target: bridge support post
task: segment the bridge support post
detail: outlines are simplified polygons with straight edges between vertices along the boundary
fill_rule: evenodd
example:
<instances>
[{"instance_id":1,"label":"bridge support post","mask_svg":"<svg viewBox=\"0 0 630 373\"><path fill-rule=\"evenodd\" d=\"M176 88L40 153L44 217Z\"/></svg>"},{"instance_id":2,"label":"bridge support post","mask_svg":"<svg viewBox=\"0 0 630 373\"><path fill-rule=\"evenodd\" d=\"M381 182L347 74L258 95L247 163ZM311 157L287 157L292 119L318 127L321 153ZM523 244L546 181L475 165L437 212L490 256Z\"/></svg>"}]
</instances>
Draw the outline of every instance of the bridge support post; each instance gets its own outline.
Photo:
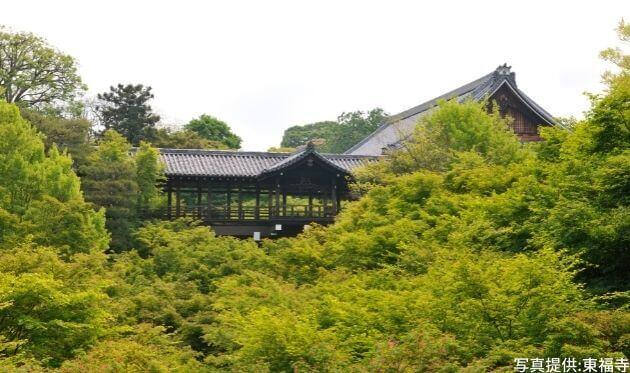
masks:
<instances>
[{"instance_id":1,"label":"bridge support post","mask_svg":"<svg viewBox=\"0 0 630 373\"><path fill-rule=\"evenodd\" d=\"M226 215L226 219L230 220L231 218L231 205L232 201L231 190L231 184L228 184L227 187L227 196Z\"/></svg>"},{"instance_id":2,"label":"bridge support post","mask_svg":"<svg viewBox=\"0 0 630 373\"><path fill-rule=\"evenodd\" d=\"M172 218L172 189L170 185L168 185L167 188L167 216L168 220L171 220Z\"/></svg>"},{"instance_id":3,"label":"bridge support post","mask_svg":"<svg viewBox=\"0 0 630 373\"><path fill-rule=\"evenodd\" d=\"M176 192L175 196L176 200L176 218L180 218L181 208L180 187L178 185L176 188Z\"/></svg>"},{"instance_id":4,"label":"bridge support post","mask_svg":"<svg viewBox=\"0 0 630 373\"><path fill-rule=\"evenodd\" d=\"M272 205L273 203L272 190L271 187L268 191L267 201L268 209L268 218L271 219L273 215L272 209L273 211Z\"/></svg>"},{"instance_id":5,"label":"bridge support post","mask_svg":"<svg viewBox=\"0 0 630 373\"><path fill-rule=\"evenodd\" d=\"M244 217L242 205L243 198L242 197L242 188L239 184L238 191L238 195L237 199L238 203L238 213L237 215L239 220L243 220Z\"/></svg>"},{"instance_id":6,"label":"bridge support post","mask_svg":"<svg viewBox=\"0 0 630 373\"><path fill-rule=\"evenodd\" d=\"M257 183L255 189L256 196L255 197L255 207L254 216L255 220L259 220L260 218L260 187Z\"/></svg>"},{"instance_id":7,"label":"bridge support post","mask_svg":"<svg viewBox=\"0 0 630 373\"><path fill-rule=\"evenodd\" d=\"M308 208L308 215L309 217L313 217L313 194L312 189L310 192L309 190Z\"/></svg>"},{"instance_id":8,"label":"bridge support post","mask_svg":"<svg viewBox=\"0 0 630 373\"><path fill-rule=\"evenodd\" d=\"M278 178L276 179L275 190L275 216L279 216L280 214L280 179Z\"/></svg>"},{"instance_id":9,"label":"bridge support post","mask_svg":"<svg viewBox=\"0 0 630 373\"><path fill-rule=\"evenodd\" d=\"M201 219L202 217L202 210L201 203L202 197L201 186L199 180L197 182L197 186L196 190L197 194L197 198L196 215L197 219Z\"/></svg>"},{"instance_id":10,"label":"bridge support post","mask_svg":"<svg viewBox=\"0 0 630 373\"><path fill-rule=\"evenodd\" d=\"M332 209L333 215L336 215L338 211L339 205L338 206L337 190L336 179L333 179L331 185L331 197Z\"/></svg>"},{"instance_id":11,"label":"bridge support post","mask_svg":"<svg viewBox=\"0 0 630 373\"><path fill-rule=\"evenodd\" d=\"M208 185L207 192L207 206L206 219L208 222L211 218L212 214L212 186L211 181Z\"/></svg>"}]
</instances>

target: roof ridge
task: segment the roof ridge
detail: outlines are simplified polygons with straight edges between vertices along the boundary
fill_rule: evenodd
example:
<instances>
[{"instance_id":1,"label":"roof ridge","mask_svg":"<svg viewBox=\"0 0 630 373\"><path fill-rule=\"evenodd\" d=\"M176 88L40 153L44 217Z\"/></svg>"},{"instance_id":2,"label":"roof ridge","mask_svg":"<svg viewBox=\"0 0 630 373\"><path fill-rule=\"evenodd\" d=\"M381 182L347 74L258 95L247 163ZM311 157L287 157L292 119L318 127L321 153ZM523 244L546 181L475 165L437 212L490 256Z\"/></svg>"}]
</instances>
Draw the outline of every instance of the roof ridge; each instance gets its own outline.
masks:
<instances>
[{"instance_id":1,"label":"roof ridge","mask_svg":"<svg viewBox=\"0 0 630 373\"><path fill-rule=\"evenodd\" d=\"M424 102L411 108L394 115L387 117L383 123L370 134L344 152L346 154L357 149L378 133L389 127L393 123L402 120L425 111L436 105L439 100L454 98L475 90L479 86L495 77L497 69L494 69L493 71L477 79L445 93L439 96Z\"/></svg>"},{"instance_id":2,"label":"roof ridge","mask_svg":"<svg viewBox=\"0 0 630 373\"><path fill-rule=\"evenodd\" d=\"M276 171L300 161L311 154L332 167L344 173L348 173L356 167L367 162L374 161L379 158L361 155L321 154L314 150L297 152L292 155L285 153L280 153L258 152L212 151L189 149L161 149L160 158L165 165L165 171L167 175L195 176L235 177L259 178L270 171Z\"/></svg>"},{"instance_id":3,"label":"roof ridge","mask_svg":"<svg viewBox=\"0 0 630 373\"><path fill-rule=\"evenodd\" d=\"M403 111L397 114L390 116L386 119L386 123L401 120L424 111L430 107L426 106L434 106L439 100L446 99L451 99L472 91L483 83L485 83L495 76L496 70L493 71L477 79L452 90L432 99L426 101L409 109Z\"/></svg>"},{"instance_id":4,"label":"roof ridge","mask_svg":"<svg viewBox=\"0 0 630 373\"><path fill-rule=\"evenodd\" d=\"M288 157L293 153L272 152L254 151L226 150L212 149L187 149L165 148L156 148L162 154L180 154L203 155L205 154L210 155L226 155L243 156L262 155L269 156Z\"/></svg>"}]
</instances>

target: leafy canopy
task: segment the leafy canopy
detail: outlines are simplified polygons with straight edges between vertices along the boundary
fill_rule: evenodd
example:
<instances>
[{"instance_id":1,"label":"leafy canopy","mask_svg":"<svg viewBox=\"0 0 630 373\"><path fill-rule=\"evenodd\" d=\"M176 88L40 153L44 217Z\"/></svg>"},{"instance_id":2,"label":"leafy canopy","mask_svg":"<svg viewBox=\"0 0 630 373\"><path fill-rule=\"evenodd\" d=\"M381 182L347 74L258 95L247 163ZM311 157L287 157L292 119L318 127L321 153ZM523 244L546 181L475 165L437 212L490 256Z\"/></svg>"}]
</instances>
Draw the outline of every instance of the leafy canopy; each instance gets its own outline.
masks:
<instances>
[{"instance_id":1,"label":"leafy canopy","mask_svg":"<svg viewBox=\"0 0 630 373\"><path fill-rule=\"evenodd\" d=\"M11 32L4 28L0 27L0 91L4 100L9 103L15 103L25 107L36 107L41 108L74 101L78 95L86 89L77 72L77 66L74 58L57 50L51 46L42 38L30 33L21 32L17 33Z\"/></svg>"},{"instance_id":2,"label":"leafy canopy","mask_svg":"<svg viewBox=\"0 0 630 373\"><path fill-rule=\"evenodd\" d=\"M294 148L304 145L310 141L314 142L319 151L330 153L342 153L370 134L385 121L387 115L381 108L376 108L366 112L358 111L341 114L336 121L326 121L303 125L293 126L285 130L280 147Z\"/></svg>"},{"instance_id":3,"label":"leafy canopy","mask_svg":"<svg viewBox=\"0 0 630 373\"><path fill-rule=\"evenodd\" d=\"M229 126L224 122L216 118L206 114L202 114L199 118L193 119L184 126L185 129L194 133L207 140L225 145L228 149L239 149L241 145L241 138L232 132Z\"/></svg>"},{"instance_id":4,"label":"leafy canopy","mask_svg":"<svg viewBox=\"0 0 630 373\"><path fill-rule=\"evenodd\" d=\"M152 142L153 145L159 148L188 149L216 149L225 150L230 148L228 146L221 142L213 140L209 140L201 136L197 133L189 130L171 130L167 128L159 128L156 133L156 137Z\"/></svg>"},{"instance_id":5,"label":"leafy canopy","mask_svg":"<svg viewBox=\"0 0 630 373\"><path fill-rule=\"evenodd\" d=\"M104 217L102 212L95 212L84 202L78 177L73 172L71 159L58 151L54 144L46 155L43 141L32 126L22 118L18 109L15 105L0 102L0 247L22 242L30 237L32 241L45 245L54 245L62 249L68 255L79 252L88 252L94 250L102 250L107 246L108 238L104 228Z\"/></svg>"},{"instance_id":6,"label":"leafy canopy","mask_svg":"<svg viewBox=\"0 0 630 373\"><path fill-rule=\"evenodd\" d=\"M47 150L52 148L53 144L59 148L62 152L66 150L73 160L75 170L85 163L88 156L92 149L92 145L89 138L92 127L92 123L84 118L66 118L56 115L46 114L38 111L21 108L21 115L32 124L43 136L44 143Z\"/></svg>"}]
</instances>

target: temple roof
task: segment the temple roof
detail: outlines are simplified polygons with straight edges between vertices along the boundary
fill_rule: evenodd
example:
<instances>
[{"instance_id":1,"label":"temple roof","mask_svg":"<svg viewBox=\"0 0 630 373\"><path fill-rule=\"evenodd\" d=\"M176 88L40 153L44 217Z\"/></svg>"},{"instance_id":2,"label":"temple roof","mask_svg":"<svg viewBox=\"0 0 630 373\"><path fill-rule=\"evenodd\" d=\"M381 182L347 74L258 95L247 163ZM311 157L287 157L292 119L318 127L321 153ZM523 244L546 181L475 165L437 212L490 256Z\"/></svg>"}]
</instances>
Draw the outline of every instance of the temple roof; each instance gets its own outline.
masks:
<instances>
[{"instance_id":1,"label":"temple roof","mask_svg":"<svg viewBox=\"0 0 630 373\"><path fill-rule=\"evenodd\" d=\"M440 100L456 99L460 102L469 99L480 101L490 97L502 87L506 86L539 118L542 124L553 125L555 122L552 115L535 102L517 87L515 76L510 67L506 64L498 66L495 70L480 78L435 98L390 117L371 134L345 152L347 154L371 154L376 149L360 149L370 147L370 143L374 143L380 153L381 148L393 145L402 140L415 127L418 117L436 106ZM393 128L400 124L405 128ZM383 138L377 141L379 137ZM369 150L364 152L361 150Z\"/></svg>"},{"instance_id":2,"label":"temple roof","mask_svg":"<svg viewBox=\"0 0 630 373\"><path fill-rule=\"evenodd\" d=\"M342 173L350 174L353 169L376 159L376 157L341 154L326 154L318 153L312 146L293 153L255 152L212 150L184 149L159 149L161 159L165 166L165 175L170 176L236 177L258 178L283 169L290 166L311 155Z\"/></svg>"}]
</instances>

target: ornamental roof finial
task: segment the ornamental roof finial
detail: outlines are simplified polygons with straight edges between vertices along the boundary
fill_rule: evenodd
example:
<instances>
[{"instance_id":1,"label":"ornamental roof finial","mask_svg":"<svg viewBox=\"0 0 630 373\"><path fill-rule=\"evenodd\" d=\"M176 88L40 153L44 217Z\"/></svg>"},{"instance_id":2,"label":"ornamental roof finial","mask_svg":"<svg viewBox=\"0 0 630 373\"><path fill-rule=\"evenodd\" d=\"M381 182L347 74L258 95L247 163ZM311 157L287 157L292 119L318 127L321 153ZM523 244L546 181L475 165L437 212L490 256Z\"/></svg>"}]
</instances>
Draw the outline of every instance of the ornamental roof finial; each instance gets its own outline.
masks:
<instances>
[{"instance_id":1,"label":"ornamental roof finial","mask_svg":"<svg viewBox=\"0 0 630 373\"><path fill-rule=\"evenodd\" d=\"M504 65L499 65L496 69L494 75L495 73L495 77L497 77L501 80L505 79L509 81L516 87L515 73L511 71L511 66L508 66L507 63L502 64Z\"/></svg>"},{"instance_id":2,"label":"ornamental roof finial","mask_svg":"<svg viewBox=\"0 0 630 373\"><path fill-rule=\"evenodd\" d=\"M511 66L508 66L507 63L502 64L504 65L499 65L496 70L496 72L500 75L504 75L506 76L511 74Z\"/></svg>"}]
</instances>

